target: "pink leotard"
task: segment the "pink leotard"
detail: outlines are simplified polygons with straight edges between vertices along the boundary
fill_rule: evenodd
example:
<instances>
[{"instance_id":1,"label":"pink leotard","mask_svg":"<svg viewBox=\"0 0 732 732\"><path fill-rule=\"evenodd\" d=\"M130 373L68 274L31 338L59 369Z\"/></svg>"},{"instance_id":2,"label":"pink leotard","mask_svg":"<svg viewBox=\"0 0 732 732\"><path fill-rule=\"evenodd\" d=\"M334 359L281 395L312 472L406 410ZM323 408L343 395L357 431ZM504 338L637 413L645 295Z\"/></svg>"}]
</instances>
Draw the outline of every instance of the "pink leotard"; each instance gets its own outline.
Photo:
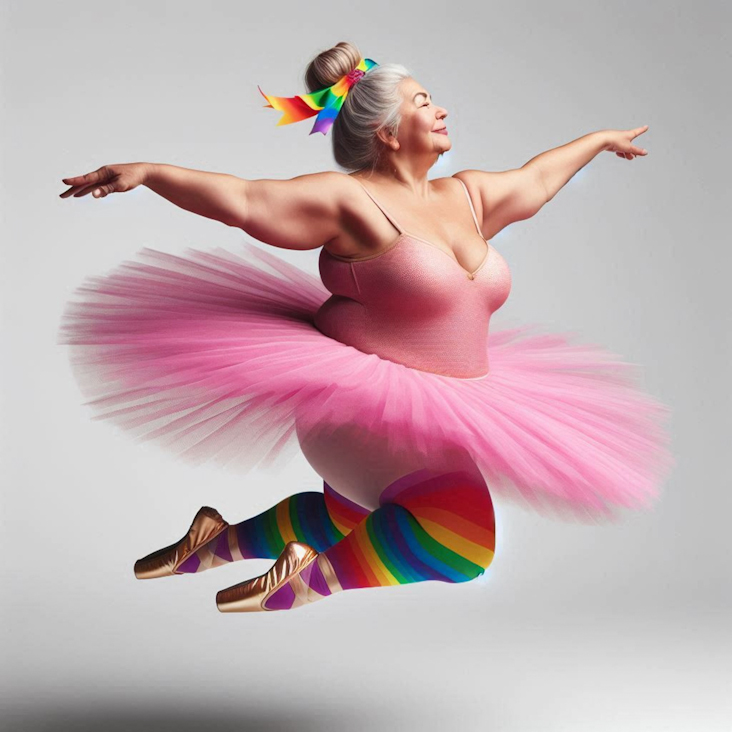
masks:
<instances>
[{"instance_id":1,"label":"pink leotard","mask_svg":"<svg viewBox=\"0 0 732 732\"><path fill-rule=\"evenodd\" d=\"M486 241L486 255L481 265L470 274L452 255L434 244L406 232L363 185L358 182L399 233L397 239L383 252L356 259L340 257L322 248L319 261L321 279L332 296L322 304L315 316L315 326L326 335L365 352L421 370L459 378L481 378L489 372L489 363L487 346L490 317L507 299L511 286L511 275L505 259ZM467 187L460 181L467 197L471 213L479 234L483 237Z\"/></svg>"}]
</instances>

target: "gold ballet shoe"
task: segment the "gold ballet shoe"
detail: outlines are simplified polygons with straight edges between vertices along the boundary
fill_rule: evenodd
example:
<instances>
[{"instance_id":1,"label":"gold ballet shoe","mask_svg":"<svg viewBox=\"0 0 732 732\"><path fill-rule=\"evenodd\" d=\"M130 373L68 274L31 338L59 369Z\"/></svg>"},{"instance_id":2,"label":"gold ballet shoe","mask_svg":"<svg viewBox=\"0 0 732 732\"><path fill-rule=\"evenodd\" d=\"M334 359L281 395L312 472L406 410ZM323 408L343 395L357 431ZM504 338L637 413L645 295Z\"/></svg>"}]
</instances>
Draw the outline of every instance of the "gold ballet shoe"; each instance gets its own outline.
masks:
<instances>
[{"instance_id":1,"label":"gold ballet shoe","mask_svg":"<svg viewBox=\"0 0 732 732\"><path fill-rule=\"evenodd\" d=\"M229 525L216 510L205 505L197 513L186 535L178 542L150 554L136 562L134 568L135 576L139 579L148 579L181 574L177 569L193 554L202 546L213 539L224 531L228 529Z\"/></svg>"},{"instance_id":2,"label":"gold ballet shoe","mask_svg":"<svg viewBox=\"0 0 732 732\"><path fill-rule=\"evenodd\" d=\"M216 597L217 609L222 612L247 612L272 611L264 605L270 597L289 581L294 579L319 556L318 552L308 545L300 542L289 542L278 559L268 572L258 577L238 584L218 592ZM307 588L300 579L297 594L298 599L293 606L306 603Z\"/></svg>"}]
</instances>

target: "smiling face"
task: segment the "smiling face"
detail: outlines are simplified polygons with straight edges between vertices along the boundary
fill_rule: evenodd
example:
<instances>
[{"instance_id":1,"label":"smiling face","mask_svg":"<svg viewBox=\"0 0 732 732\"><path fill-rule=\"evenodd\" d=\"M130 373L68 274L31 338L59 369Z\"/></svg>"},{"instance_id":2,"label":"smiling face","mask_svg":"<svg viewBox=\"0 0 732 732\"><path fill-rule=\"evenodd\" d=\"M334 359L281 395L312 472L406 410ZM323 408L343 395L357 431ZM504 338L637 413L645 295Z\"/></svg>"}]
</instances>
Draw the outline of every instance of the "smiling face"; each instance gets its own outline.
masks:
<instances>
[{"instance_id":1,"label":"smiling face","mask_svg":"<svg viewBox=\"0 0 732 732\"><path fill-rule=\"evenodd\" d=\"M447 133L445 119L448 113L445 108L435 105L428 90L413 78L409 77L400 82L400 89L403 99L400 109L401 117L397 136L400 154L408 153L417 155L432 154L439 155L449 150L452 145Z\"/></svg>"}]
</instances>

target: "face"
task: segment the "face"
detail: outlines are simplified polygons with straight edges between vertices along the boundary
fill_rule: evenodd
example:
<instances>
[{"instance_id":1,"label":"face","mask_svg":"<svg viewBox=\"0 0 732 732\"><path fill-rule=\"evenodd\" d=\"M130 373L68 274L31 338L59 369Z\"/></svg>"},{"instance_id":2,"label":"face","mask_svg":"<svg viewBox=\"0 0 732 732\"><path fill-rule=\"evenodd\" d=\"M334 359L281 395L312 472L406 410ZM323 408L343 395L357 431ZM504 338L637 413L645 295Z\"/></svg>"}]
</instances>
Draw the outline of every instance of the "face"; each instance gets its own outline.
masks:
<instances>
[{"instance_id":1,"label":"face","mask_svg":"<svg viewBox=\"0 0 732 732\"><path fill-rule=\"evenodd\" d=\"M451 142L447 134L446 122L447 112L445 108L436 105L432 99L428 89L412 78L407 78L402 81L400 85L403 101L400 109L402 118L399 127L397 137L400 153L408 151L417 154L422 154L431 152L439 155L451 149Z\"/></svg>"}]
</instances>

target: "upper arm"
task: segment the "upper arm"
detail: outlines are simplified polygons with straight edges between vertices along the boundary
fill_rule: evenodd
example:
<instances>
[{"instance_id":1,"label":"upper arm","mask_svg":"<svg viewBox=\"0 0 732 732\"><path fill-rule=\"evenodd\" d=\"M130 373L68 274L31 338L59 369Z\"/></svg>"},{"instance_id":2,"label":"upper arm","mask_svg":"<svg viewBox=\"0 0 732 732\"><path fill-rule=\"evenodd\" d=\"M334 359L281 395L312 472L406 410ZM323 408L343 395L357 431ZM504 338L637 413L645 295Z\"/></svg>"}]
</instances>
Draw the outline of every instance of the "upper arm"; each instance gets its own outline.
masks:
<instances>
[{"instance_id":1,"label":"upper arm","mask_svg":"<svg viewBox=\"0 0 732 732\"><path fill-rule=\"evenodd\" d=\"M535 169L530 166L525 166L521 168L498 172L490 172L478 170L465 170L453 175L465 183L471 195L473 201L479 203L480 210L476 204L476 211L484 237L490 239L501 230L513 222L527 219L536 214L546 202L546 192L542 182Z\"/></svg>"},{"instance_id":2,"label":"upper arm","mask_svg":"<svg viewBox=\"0 0 732 732\"><path fill-rule=\"evenodd\" d=\"M312 249L322 246L339 233L346 188L343 178L345 174L337 172L323 172L299 176L288 180L242 180L243 202L240 218L235 224L257 239L276 247L300 250Z\"/></svg>"}]
</instances>

